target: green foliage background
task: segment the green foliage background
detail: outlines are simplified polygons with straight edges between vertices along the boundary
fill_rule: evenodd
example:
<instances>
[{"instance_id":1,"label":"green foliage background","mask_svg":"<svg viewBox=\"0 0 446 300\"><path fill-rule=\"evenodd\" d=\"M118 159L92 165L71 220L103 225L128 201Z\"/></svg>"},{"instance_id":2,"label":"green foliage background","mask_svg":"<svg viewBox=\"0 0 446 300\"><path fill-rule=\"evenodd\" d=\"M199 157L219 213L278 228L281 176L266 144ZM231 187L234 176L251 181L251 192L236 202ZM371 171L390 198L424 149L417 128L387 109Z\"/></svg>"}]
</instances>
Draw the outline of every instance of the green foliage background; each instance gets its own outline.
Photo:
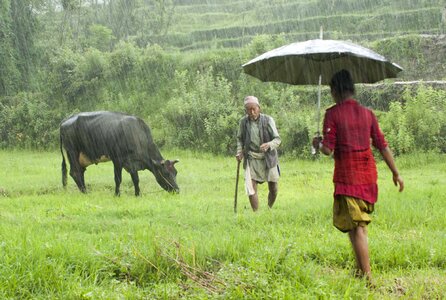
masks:
<instances>
[{"instance_id":1,"label":"green foliage background","mask_svg":"<svg viewBox=\"0 0 446 300\"><path fill-rule=\"evenodd\" d=\"M228 154L234 152L236 123L243 114L242 99L249 94L257 95L261 100L263 112L274 116L283 140L281 151L296 156L309 156L309 141L317 130L316 88L291 86L277 83L263 83L244 74L240 66L260 53L288 43L318 37L320 26L324 27L324 39L348 39L371 48L403 66L400 80L442 80L446 78L446 38L442 34L444 27L441 17L443 4L441 0L409 1L372 0L292 1L217 1L163 0L93 1L0 0L1 12L0 29L0 148L23 148L54 149L58 143L58 125L63 118L75 112L97 110L121 111L140 116L151 126L158 144L169 148L176 147ZM376 87L358 86L358 100L376 111L383 130L396 153L408 153L418 151L445 151L445 85L420 84L399 88L390 80ZM331 105L330 95L323 88L323 108Z\"/></svg>"}]
</instances>

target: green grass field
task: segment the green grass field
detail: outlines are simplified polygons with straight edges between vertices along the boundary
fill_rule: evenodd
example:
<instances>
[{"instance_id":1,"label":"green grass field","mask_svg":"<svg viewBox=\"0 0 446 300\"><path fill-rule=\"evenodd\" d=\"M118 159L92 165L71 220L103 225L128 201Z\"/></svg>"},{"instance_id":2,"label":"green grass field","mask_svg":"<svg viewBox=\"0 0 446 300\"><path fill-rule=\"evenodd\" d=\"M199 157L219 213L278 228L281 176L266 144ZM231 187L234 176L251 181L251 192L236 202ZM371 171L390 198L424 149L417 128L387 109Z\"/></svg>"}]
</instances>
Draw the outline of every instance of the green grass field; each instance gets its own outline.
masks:
<instances>
[{"instance_id":1,"label":"green grass field","mask_svg":"<svg viewBox=\"0 0 446 300\"><path fill-rule=\"evenodd\" d=\"M163 153L166 158L180 158L177 177L182 192L177 195L168 194L159 187L150 171L140 172L142 197L134 197L130 175L124 172L120 198L115 196L112 163L89 167L86 173L87 195L79 193L71 177L66 191L61 186L60 153L53 152L0 151L0 299L394 299L444 299L446 294L446 155L415 155L396 159L405 181L406 191L398 193L383 162L379 162L380 197L369 230L369 242L373 275L377 286L374 290L367 289L364 281L352 277L354 258L346 235L336 230L331 224L333 160L325 157L315 161L305 161L282 157L278 200L272 211L266 208L267 185L259 185L261 203L259 213L252 213L240 180L238 214L233 212L236 165L234 158L178 151Z\"/></svg>"}]
</instances>

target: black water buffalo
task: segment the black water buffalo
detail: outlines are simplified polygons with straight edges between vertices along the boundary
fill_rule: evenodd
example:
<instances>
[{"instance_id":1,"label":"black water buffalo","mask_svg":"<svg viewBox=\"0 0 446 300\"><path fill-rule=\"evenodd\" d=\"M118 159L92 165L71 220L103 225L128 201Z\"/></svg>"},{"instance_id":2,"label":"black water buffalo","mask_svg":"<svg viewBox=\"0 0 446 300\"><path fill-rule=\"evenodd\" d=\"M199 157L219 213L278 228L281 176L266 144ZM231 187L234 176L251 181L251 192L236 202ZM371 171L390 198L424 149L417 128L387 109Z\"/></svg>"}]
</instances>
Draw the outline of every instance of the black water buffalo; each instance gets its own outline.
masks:
<instances>
[{"instance_id":1,"label":"black water buffalo","mask_svg":"<svg viewBox=\"0 0 446 300\"><path fill-rule=\"evenodd\" d=\"M174 165L178 160L164 160L152 138L150 128L138 117L116 112L98 111L100 112L85 112L73 115L62 121L60 127L60 146L62 154L62 181L64 188L67 184L67 177L66 158L70 164L70 174L76 183L81 192L86 192L84 173L87 166L111 160L114 165L115 195L119 195L122 178L122 168L130 173L135 189L135 195L140 195L138 171L148 169L153 173L159 185L164 189L170 192L179 192L179 188L176 182L176 176L177 172Z\"/></svg>"}]
</instances>

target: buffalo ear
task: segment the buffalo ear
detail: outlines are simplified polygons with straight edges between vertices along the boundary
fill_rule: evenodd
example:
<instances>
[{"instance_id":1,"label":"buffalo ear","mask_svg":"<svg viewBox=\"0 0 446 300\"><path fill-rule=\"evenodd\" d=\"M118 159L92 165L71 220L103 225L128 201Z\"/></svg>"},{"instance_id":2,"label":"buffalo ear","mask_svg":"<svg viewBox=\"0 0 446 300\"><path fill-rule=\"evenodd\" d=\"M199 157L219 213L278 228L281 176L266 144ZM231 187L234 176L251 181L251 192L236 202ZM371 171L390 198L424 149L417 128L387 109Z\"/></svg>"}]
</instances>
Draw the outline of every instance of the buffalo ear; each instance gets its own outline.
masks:
<instances>
[{"instance_id":1,"label":"buffalo ear","mask_svg":"<svg viewBox=\"0 0 446 300\"><path fill-rule=\"evenodd\" d=\"M173 165L178 162L180 161L177 159L173 161L165 160L164 159L160 161L155 161L157 160L152 159L152 163L157 166L163 166L167 163L165 162L169 163L169 162Z\"/></svg>"},{"instance_id":2,"label":"buffalo ear","mask_svg":"<svg viewBox=\"0 0 446 300\"><path fill-rule=\"evenodd\" d=\"M154 165L159 167L159 166L164 164L165 161L163 160L159 161L152 159L151 160Z\"/></svg>"}]
</instances>

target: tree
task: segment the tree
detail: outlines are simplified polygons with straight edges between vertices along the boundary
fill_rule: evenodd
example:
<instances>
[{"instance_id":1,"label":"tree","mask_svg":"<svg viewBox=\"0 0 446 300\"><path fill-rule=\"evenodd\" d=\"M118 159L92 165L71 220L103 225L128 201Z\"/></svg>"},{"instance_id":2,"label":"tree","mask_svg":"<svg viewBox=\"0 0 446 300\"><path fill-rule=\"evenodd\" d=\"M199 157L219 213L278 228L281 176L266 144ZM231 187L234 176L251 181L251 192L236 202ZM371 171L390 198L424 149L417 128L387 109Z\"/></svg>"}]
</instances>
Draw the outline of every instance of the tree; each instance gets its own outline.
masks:
<instances>
[{"instance_id":1,"label":"tree","mask_svg":"<svg viewBox=\"0 0 446 300\"><path fill-rule=\"evenodd\" d=\"M34 42L35 34L37 29L38 23L33 12L34 2L33 0L16 0L10 2L11 27L13 35L12 40L12 44L14 48L14 53L16 66L20 73L20 89L29 91L32 74L34 69L34 64L36 52L34 46Z\"/></svg>"},{"instance_id":2,"label":"tree","mask_svg":"<svg viewBox=\"0 0 446 300\"><path fill-rule=\"evenodd\" d=\"M60 40L60 45L64 45L65 41L65 37L76 42L78 44L79 31L80 17L80 12L82 4L82 0L61 0L62 7L64 12L64 17L61 25ZM77 11L77 17L75 14Z\"/></svg>"},{"instance_id":3,"label":"tree","mask_svg":"<svg viewBox=\"0 0 446 300\"><path fill-rule=\"evenodd\" d=\"M111 51L112 41L116 39L113 35L112 30L102 25L94 24L93 24L89 26L89 37L87 41L87 44L99 50L104 51Z\"/></svg>"},{"instance_id":4,"label":"tree","mask_svg":"<svg viewBox=\"0 0 446 300\"><path fill-rule=\"evenodd\" d=\"M11 95L16 91L20 76L19 70L16 65L16 56L12 41L13 34L11 26L10 7L10 0L0 0L0 96Z\"/></svg>"},{"instance_id":5,"label":"tree","mask_svg":"<svg viewBox=\"0 0 446 300\"><path fill-rule=\"evenodd\" d=\"M35 53L34 40L36 31L37 21L33 12L33 9L41 0L0 0L0 91L0 95L11 95L20 90L29 90L32 74L34 69Z\"/></svg>"}]
</instances>

